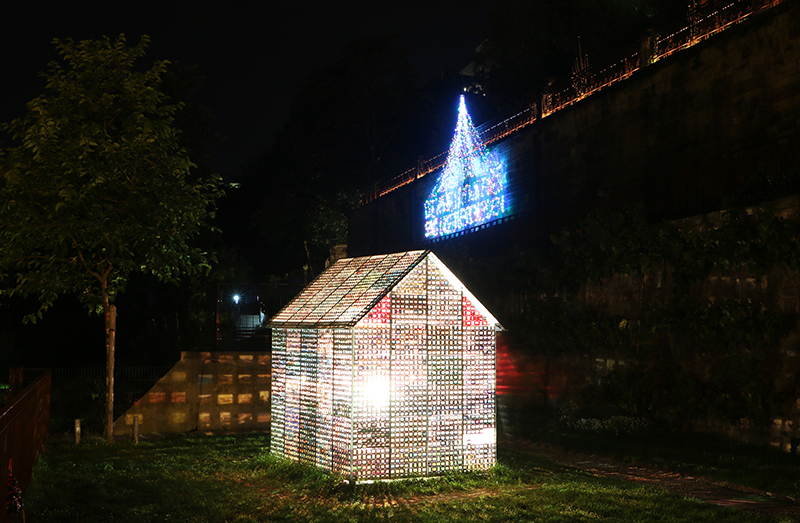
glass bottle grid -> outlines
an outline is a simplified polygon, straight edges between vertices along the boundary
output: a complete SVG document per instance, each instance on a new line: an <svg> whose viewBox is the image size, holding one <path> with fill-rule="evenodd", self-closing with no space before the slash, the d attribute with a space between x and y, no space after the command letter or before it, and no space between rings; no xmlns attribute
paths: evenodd
<svg viewBox="0 0 800 523"><path fill-rule="evenodd" d="M353 328L317 329L275 329L273 351L272 452L359 479L382 479L431 475L458 469L485 469L495 464L495 331L457 288L452 287L436 265L428 261L415 268Z"/></svg>

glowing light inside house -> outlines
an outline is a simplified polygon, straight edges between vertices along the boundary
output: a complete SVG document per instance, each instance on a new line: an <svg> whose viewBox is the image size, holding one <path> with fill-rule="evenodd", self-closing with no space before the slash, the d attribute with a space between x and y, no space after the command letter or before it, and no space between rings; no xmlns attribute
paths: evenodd
<svg viewBox="0 0 800 523"><path fill-rule="evenodd" d="M496 462L495 399L495 331L499 323L431 252L412 252L339 260L322 274L270 321L273 332L272 364L271 452L360 480L387 479L440 474L452 470L487 469Z"/></svg>
<svg viewBox="0 0 800 523"><path fill-rule="evenodd" d="M377 409L385 408L389 405L390 397L390 383L388 379L377 377L366 383L363 389L363 399Z"/></svg>
<svg viewBox="0 0 800 523"><path fill-rule="evenodd" d="M495 220L505 215L508 208L506 197L506 170L503 160L494 152L489 152L482 142L471 121L462 95L460 99L456 129L444 168L424 205L425 225L425 236L430 239L457 232Z"/></svg>

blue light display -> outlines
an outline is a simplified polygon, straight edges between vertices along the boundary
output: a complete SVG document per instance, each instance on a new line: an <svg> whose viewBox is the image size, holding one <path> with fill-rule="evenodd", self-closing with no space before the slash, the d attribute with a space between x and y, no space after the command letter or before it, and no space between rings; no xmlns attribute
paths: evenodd
<svg viewBox="0 0 800 523"><path fill-rule="evenodd" d="M506 169L504 163L496 153L487 150L474 127L467 111L463 94L460 99L456 129L448 154L448 158L436 184L424 204L425 226L425 238L434 238L453 233L492 221L505 215L507 211L506 190Z"/></svg>

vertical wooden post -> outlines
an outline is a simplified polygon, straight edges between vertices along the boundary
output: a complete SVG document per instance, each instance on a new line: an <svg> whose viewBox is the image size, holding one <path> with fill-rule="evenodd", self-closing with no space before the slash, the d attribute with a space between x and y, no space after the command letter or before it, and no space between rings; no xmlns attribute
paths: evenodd
<svg viewBox="0 0 800 523"><path fill-rule="evenodd" d="M216 314L216 344L217 350L220 350L221 344L221 304L222 296L221 292L222 288L220 283L218 283L217 286Z"/></svg>
<svg viewBox="0 0 800 523"><path fill-rule="evenodd" d="M0 436L0 451L2 451L4 457L9 455L12 452L10 448L12 436L9 431L4 431ZM7 478L11 470L11 458L7 459L0 459L0 476ZM6 513L6 509L5 506L1 512L0 510L0 522L4 523L11 520L11 516ZM6 502L8 499L8 492L6 489Z"/></svg>
<svg viewBox="0 0 800 523"><path fill-rule="evenodd" d="M75 446L79 445L81 438L81 430L80 419L76 419L74 420L75 442Z"/></svg>
<svg viewBox="0 0 800 523"><path fill-rule="evenodd" d="M109 305L108 309L107 326L107 390L106 413L106 434L109 442L113 442L113 423L114 387L114 370L115 366L114 359L116 321L116 305Z"/></svg>
<svg viewBox="0 0 800 523"><path fill-rule="evenodd" d="M133 419L133 431L135 444L139 444L139 416L134 414Z"/></svg>

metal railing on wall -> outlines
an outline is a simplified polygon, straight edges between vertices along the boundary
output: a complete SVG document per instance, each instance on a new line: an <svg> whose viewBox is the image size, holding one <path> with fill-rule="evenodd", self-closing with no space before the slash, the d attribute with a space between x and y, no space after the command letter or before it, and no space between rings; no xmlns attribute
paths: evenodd
<svg viewBox="0 0 800 523"><path fill-rule="evenodd" d="M11 383L28 384L49 371L52 376L52 401L50 421L50 434L65 434L74 430L74 419L81 419L82 429L86 432L102 433L105 421L105 389L106 369L101 367L93 368L58 368L52 369L28 368L11 370ZM120 367L115 370L115 402L114 415L115 419L124 413L170 370L170 367Z"/></svg>
<svg viewBox="0 0 800 523"><path fill-rule="evenodd" d="M599 91L616 83L627 79L638 70L699 43L731 27L747 20L754 15L781 4L787 0L736 0L729 2L718 0L702 0L689 8L689 25L664 37L655 34L649 35L638 51L596 72L589 68L577 71L583 80L572 87L560 92L542 94L541 99L509 117L495 120L481 126L478 130L484 143L488 145L503 139L531 124L570 106ZM418 166L390 179L379 181L366 190L360 205L366 204L443 167L448 153L444 152L430 159L418 162Z"/></svg>
<svg viewBox="0 0 800 523"><path fill-rule="evenodd" d="M23 492L30 482L34 465L47 440L50 417L51 383L51 372L45 372L24 389L10 396L7 405L0 410L0 477L9 477L9 469ZM0 510L0 523L8 521L11 516L4 505Z"/></svg>

